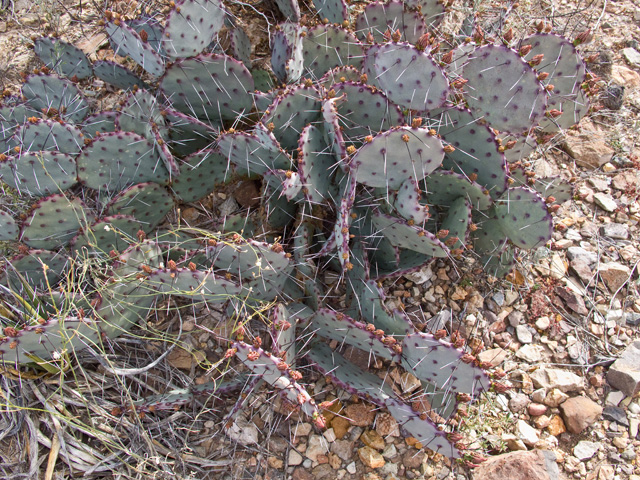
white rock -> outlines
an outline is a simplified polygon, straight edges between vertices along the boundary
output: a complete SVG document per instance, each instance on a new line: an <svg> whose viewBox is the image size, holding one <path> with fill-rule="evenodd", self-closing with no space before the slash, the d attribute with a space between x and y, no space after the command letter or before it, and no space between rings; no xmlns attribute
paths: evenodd
<svg viewBox="0 0 640 480"><path fill-rule="evenodd" d="M428 266L414 272L404 275L404 277L415 284L420 285L430 280L433 276L433 272L430 266Z"/></svg>
<svg viewBox="0 0 640 480"><path fill-rule="evenodd" d="M614 212L618 206L614 199L610 195L603 193L599 192L599 193L594 194L594 202L600 207L604 210L608 212Z"/></svg>
<svg viewBox="0 0 640 480"><path fill-rule="evenodd" d="M356 466L355 462L351 462L346 468L347 472L353 475L356 473Z"/></svg>
<svg viewBox="0 0 640 480"><path fill-rule="evenodd" d="M300 453L293 449L292 448L289 452L288 459L288 465L291 466L296 466L302 464L304 459Z"/></svg>
<svg viewBox="0 0 640 480"><path fill-rule="evenodd" d="M541 368L529 374L536 388L547 388L545 389L557 388L563 392L569 392L581 390L583 387L583 378L571 372L559 369L547 368Z"/></svg>
<svg viewBox="0 0 640 480"><path fill-rule="evenodd" d="M526 362L531 363L535 363L539 362L543 359L543 355L545 351L544 347L540 345L529 344L522 347L515 353L516 357Z"/></svg>
<svg viewBox="0 0 640 480"><path fill-rule="evenodd" d="M520 438L527 446L531 447L535 445L539 440L539 435L537 430L531 426L524 420L519 420L517 424L517 428L518 434Z"/></svg>
<svg viewBox="0 0 640 480"><path fill-rule="evenodd" d="M327 440L323 436L317 435L310 435L308 443L307 448L305 452L305 456L314 462L316 462L319 455L326 455L329 451L329 446Z"/></svg>
<svg viewBox="0 0 640 480"><path fill-rule="evenodd" d="M233 423L230 428L226 430L227 435L233 440L245 446L256 444L258 444L259 438L259 432L257 427L252 423L241 417L238 417Z"/></svg>
<svg viewBox="0 0 640 480"><path fill-rule="evenodd" d="M530 344L533 340L533 336L531 332L527 326L525 325L518 325L516 328L516 334L519 341L524 344Z"/></svg>
<svg viewBox="0 0 640 480"><path fill-rule="evenodd" d="M330 428L323 432L323 434L324 438L328 441L327 442L331 443L335 442L335 441L337 437L336 436L333 428Z"/></svg>
<svg viewBox="0 0 640 480"><path fill-rule="evenodd" d="M573 453L575 457L582 461L587 460L593 457L599 448L599 444L595 442L587 441L581 441L577 444L576 444L573 450Z"/></svg>

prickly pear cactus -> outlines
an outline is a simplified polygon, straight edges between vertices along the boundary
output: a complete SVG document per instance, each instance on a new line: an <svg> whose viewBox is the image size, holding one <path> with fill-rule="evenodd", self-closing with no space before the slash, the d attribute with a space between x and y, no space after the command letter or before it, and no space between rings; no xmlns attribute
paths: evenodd
<svg viewBox="0 0 640 480"><path fill-rule="evenodd" d="M550 204L570 196L568 186L552 178L534 185L516 162L534 148L536 136L571 127L588 111L588 99L581 88L587 71L572 40L542 31L516 42L507 31L497 43L481 34L443 39L435 28L446 13L444 3L427 0L369 4L354 17L339 0L315 0L316 17L302 16L297 1L276 2L286 20L274 29L268 43L272 57L253 69L250 39L220 0L176 0L165 20L130 19L107 11L104 27L114 53L127 59L126 66L107 60L92 63L80 50L56 38L37 38L34 50L46 67L26 77L19 96L7 96L0 107L0 178L28 206L20 211L0 210L1 238L18 248L1 277L8 288L37 299L73 278L69 273L84 268L92 301L79 315L34 315L4 327L0 340L0 361L15 364L55 357L130 331L163 297L174 296L202 304L223 303L230 318L249 309L264 310L270 339L252 335L243 321L227 353L227 361L241 362L322 428L322 414L293 365L303 358L348 391L389 410L403 428L427 447L454 458L464 457L451 417L459 398L473 399L492 386L491 378L461 340L419 332L403 312L387 310L379 281L420 269L436 258L472 257L491 274L507 273L517 249L533 249L550 240L553 225ZM352 365L339 351L345 344L384 362L394 362L419 379L433 406L427 413L392 391L377 376ZM114 110L97 111L83 91L92 75L126 92ZM262 188L243 200L244 211L232 202L216 203L207 197L219 186L232 192L238 181ZM135 406L142 412L187 403L196 390L152 398ZM194 229L182 215L182 203L198 201L210 222L205 229ZM200 387L201 392L222 390L222 386ZM234 231L243 229L256 238L244 238ZM344 286L344 305L334 300Z"/></svg>

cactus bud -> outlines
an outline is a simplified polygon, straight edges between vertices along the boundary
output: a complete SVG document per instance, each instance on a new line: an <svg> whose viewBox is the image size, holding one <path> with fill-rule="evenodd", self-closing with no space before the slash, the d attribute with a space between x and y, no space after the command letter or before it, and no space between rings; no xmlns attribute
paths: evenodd
<svg viewBox="0 0 640 480"><path fill-rule="evenodd" d="M548 72L542 72L538 75L537 79L540 81L543 81L548 78L549 74Z"/></svg>
<svg viewBox="0 0 640 480"><path fill-rule="evenodd" d="M578 35L575 40L574 43L575 46L586 43L590 42L592 39L591 29L589 28Z"/></svg>
<svg viewBox="0 0 640 480"><path fill-rule="evenodd" d="M536 29L538 33L542 33L542 32L545 28L545 22L541 20L536 25Z"/></svg>
<svg viewBox="0 0 640 480"><path fill-rule="evenodd" d="M554 109L552 109L548 111L547 110L546 115L551 118L556 118L563 114L562 113L560 110Z"/></svg>
<svg viewBox="0 0 640 480"><path fill-rule="evenodd" d="M422 125L423 121L424 120L420 117L416 117L412 119L412 128L418 128Z"/></svg>
<svg viewBox="0 0 640 480"><path fill-rule="evenodd" d="M525 56L531 51L532 47L532 45L523 45L519 50L519 55L524 57Z"/></svg>
<svg viewBox="0 0 640 480"><path fill-rule="evenodd" d="M440 229L436 234L437 238L441 239L447 237L449 234L449 230L445 229Z"/></svg>
<svg viewBox="0 0 640 480"><path fill-rule="evenodd" d="M452 62L453 58L453 50L451 50L441 57L441 61L446 64L450 64Z"/></svg>
<svg viewBox="0 0 640 480"><path fill-rule="evenodd" d="M455 148L451 145L445 145L443 148L443 150L447 153L451 153L455 151Z"/></svg>
<svg viewBox="0 0 640 480"><path fill-rule="evenodd" d="M424 51L429 44L429 39L430 35L428 32L424 34L417 40L416 47L419 51Z"/></svg>
<svg viewBox="0 0 640 480"><path fill-rule="evenodd" d="M514 37L513 30L511 27L504 35L503 37L506 42L508 43L512 41Z"/></svg>
<svg viewBox="0 0 640 480"><path fill-rule="evenodd" d="M402 36L402 32L398 29L393 33L392 32L391 38L393 42L398 42L401 40Z"/></svg>
<svg viewBox="0 0 640 480"><path fill-rule="evenodd" d="M539 54L537 55L536 55L528 62L531 67L539 65L542 61L544 57L544 54Z"/></svg>

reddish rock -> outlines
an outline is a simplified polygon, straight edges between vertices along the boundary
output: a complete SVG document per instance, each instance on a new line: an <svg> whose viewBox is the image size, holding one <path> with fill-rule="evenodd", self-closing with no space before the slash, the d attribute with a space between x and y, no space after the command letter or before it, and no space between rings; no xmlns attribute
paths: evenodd
<svg viewBox="0 0 640 480"><path fill-rule="evenodd" d="M528 407L528 413L533 416L537 416L544 415L547 411L547 406L537 403L530 403Z"/></svg>
<svg viewBox="0 0 640 480"><path fill-rule="evenodd" d="M372 406L364 403L359 403L355 404L352 404L346 407L345 412L345 416L349 419L350 423L356 426L364 427L372 425L375 417L375 413Z"/></svg>
<svg viewBox="0 0 640 480"><path fill-rule="evenodd" d="M602 413L602 407L586 397L579 396L570 398L560 405L560 408L564 422L568 431L575 434L581 433L586 428L593 424L599 417Z"/></svg>
<svg viewBox="0 0 640 480"><path fill-rule="evenodd" d="M238 204L244 208L256 207L260 202L260 192L255 181L246 180L239 182L233 194L234 199L238 202Z"/></svg>
<svg viewBox="0 0 640 480"><path fill-rule="evenodd" d="M473 480L494 480L498 479L511 480L563 480L567 478L559 471L554 452L546 450L535 450L531 451L518 451L492 457L475 469L473 473Z"/></svg>

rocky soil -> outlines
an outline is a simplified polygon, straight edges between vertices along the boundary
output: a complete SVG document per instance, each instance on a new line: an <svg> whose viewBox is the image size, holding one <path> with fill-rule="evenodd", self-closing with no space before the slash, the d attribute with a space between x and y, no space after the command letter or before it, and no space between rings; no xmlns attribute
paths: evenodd
<svg viewBox="0 0 640 480"><path fill-rule="evenodd" d="M490 393L470 407L462 429L471 441L470 448L489 453L489 461L470 471L402 436L393 417L309 374L310 386L319 401L337 399L327 412L328 430L320 432L288 411L263 390L251 394L247 406L230 427L226 436L220 432L217 413L233 404L175 414L148 424L122 418L122 426L156 455L140 462L138 472L152 472L151 464L166 463L156 478L201 478L386 479L537 479L640 480L640 303L638 266L640 262L640 45L640 7L627 0L591 4L596 12L594 38L585 51L601 54L594 69L602 95L595 102L599 109L576 128L553 141L555 146L538 150L530 160L540 176L558 174L575 182L575 196L558 210L552 243L520 258L516 269L505 281L484 276L471 258L457 264L437 262L419 272L386 284L389 304L400 304L427 330L446 328L485 345L478 357L505 372L510 389L506 394ZM83 38L83 49L93 53L106 40L93 25L97 18L91 9L78 10L75 3L43 0L36 5L17 2L0 13L0 87L12 89L19 83L19 73L37 64L25 45L32 34L63 32L73 41ZM206 358L206 348L221 348L207 329L207 320L194 315L183 321L184 349L175 348L166 359L172 385L207 379L198 369L198 361ZM48 478L70 478L70 470L82 471L76 445L68 445ZM418 388L417 379L386 364L383 369L399 392L407 394ZM51 420L34 421L43 461L54 449ZM5 440L0 445L1 461L24 465L29 455ZM111 473L108 468L90 478L136 478ZM192 206L182 213L195 221L204 210ZM353 360L366 368L369 360L354 353ZM213 205L224 203L229 192L213 197ZM112 417L102 430L115 429ZM63 398L69 392L56 392L51 398ZM553 8L574 7L565 1ZM169 383L156 386L162 392Z"/></svg>

